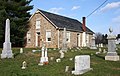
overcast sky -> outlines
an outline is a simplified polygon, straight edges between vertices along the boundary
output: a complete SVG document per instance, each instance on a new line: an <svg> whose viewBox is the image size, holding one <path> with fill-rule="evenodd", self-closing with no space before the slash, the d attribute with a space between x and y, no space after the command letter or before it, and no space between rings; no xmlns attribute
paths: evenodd
<svg viewBox="0 0 120 76"><path fill-rule="evenodd" d="M33 0L30 5L34 5L34 9L33 9L30 11L32 15L37 9L40 9L50 12L65 16L76 19L80 21L82 21L82 17L87 17L87 23L86 21L87 27L88 27L96 33L97 32L99 32L103 34L107 34L109 33L108 31L109 27L112 27L114 32L112 33L116 34L120 33L120 0L108 0L104 5L91 15L88 18L87 16L95 9L105 1L106 0Z"/></svg>

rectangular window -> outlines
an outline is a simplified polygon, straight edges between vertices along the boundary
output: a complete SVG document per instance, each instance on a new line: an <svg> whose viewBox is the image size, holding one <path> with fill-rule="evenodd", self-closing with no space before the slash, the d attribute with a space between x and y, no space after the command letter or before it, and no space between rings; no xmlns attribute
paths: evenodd
<svg viewBox="0 0 120 76"><path fill-rule="evenodd" d="M40 20L36 20L36 29L40 29Z"/></svg>
<svg viewBox="0 0 120 76"><path fill-rule="evenodd" d="M46 31L46 42L51 42L51 31Z"/></svg>
<svg viewBox="0 0 120 76"><path fill-rule="evenodd" d="M70 32L67 32L66 35L67 36L66 39L67 42L70 42Z"/></svg>

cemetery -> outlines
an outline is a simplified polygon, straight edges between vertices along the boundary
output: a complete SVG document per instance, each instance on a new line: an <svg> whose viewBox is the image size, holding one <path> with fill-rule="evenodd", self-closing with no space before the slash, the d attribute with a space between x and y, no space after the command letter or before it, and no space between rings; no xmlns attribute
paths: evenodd
<svg viewBox="0 0 120 76"><path fill-rule="evenodd" d="M82 55L89 55L90 57L90 68L92 68L93 69L79 76L101 76L99 75L106 76L119 76L120 74L120 61L106 61L105 58L106 54L102 53L98 54L95 54L96 51L98 51L98 49L94 50L88 49L82 49L77 51L71 52L71 50L77 50L74 48L70 50L69 49L67 53L65 53L65 57L61 59L61 62L56 62L56 59L60 58L60 54L58 49L54 50L52 49L48 49L48 57L49 63L45 65L41 66L37 65L40 63L41 51L32 52L33 49L31 49L23 48L24 53L21 54L19 51L20 51L20 48L12 48L13 54L14 54L14 58L10 59L0 59L0 76L76 76L71 72L75 70L75 56ZM22 69L24 60L26 63L26 68L24 69ZM64 71L66 70L66 66L69 66L68 71ZM118 54L119 56L120 54L120 48L119 46ZM54 59L52 60L50 60L50 57L54 57ZM71 58L73 58L73 60L68 60ZM35 49L33 50L39 50L37 49L33 48ZM3 50L1 49L0 49L1 51ZM103 47L102 50L104 49ZM105 49L107 49L106 47Z"/></svg>
<svg viewBox="0 0 120 76"><path fill-rule="evenodd" d="M96 34L90 29L86 26L86 18L88 17L82 17L82 23L76 19L74 19L59 15L52 13L39 9L38 8L32 16L28 11L33 8L33 6L29 6L29 3L33 0L23 0L13 1L9 0L7 1L1 1L0 3L2 6L1 2L5 3L9 6L6 6L8 11L6 12L6 10L2 11L3 15L1 15L1 10L0 13L0 17L1 17L0 26L3 25L2 30L0 27L0 76L120 76L120 43L116 44L116 40L120 35L117 37L114 35L112 27L108 28L109 32L109 33L105 35L101 35L104 39L101 38L101 42L100 40L99 35L97 39L97 34ZM19 12L21 13L18 15L19 14L15 11L24 11L24 13ZM20 7L16 10L14 6ZM15 3L15 6L10 4ZM3 19L1 16L6 16ZM13 11L13 7L14 7L15 13ZM10 12L8 7L10 7ZM20 16L25 16L23 17L18 17ZM8 12L10 13L6 14Z"/></svg>
<svg viewBox="0 0 120 76"><path fill-rule="evenodd" d="M95 42L93 37L92 49L91 47L79 47L69 48L67 47L66 38L66 30L64 27L64 33L62 45L62 48L47 48L45 42L43 42L42 47L43 48L12 48L10 40L10 20L8 19L6 19L5 36L5 41L3 44L3 50L1 47L0 52L1 52L0 67L0 76L41 76L64 76L73 76L77 75L88 76L97 76L101 75L106 76L119 76L120 74L120 61L119 57L120 53L120 46L115 44L115 36L111 33L113 32L112 28L109 28L108 41L108 45L107 47L103 47L103 44L100 44L100 47L96 47Z"/></svg>

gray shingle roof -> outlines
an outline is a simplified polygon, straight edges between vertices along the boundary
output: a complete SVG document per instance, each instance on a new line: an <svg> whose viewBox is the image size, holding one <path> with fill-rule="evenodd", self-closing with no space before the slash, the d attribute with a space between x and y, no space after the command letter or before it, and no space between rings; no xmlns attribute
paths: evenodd
<svg viewBox="0 0 120 76"><path fill-rule="evenodd" d="M61 29L66 28L68 30L74 31L83 32L82 25L82 23L75 19L70 18L62 16L48 12L44 11L39 9L39 11L40 11L51 21L59 28ZM86 27L87 28L86 32L93 33L94 33L94 32L90 30L90 29Z"/></svg>

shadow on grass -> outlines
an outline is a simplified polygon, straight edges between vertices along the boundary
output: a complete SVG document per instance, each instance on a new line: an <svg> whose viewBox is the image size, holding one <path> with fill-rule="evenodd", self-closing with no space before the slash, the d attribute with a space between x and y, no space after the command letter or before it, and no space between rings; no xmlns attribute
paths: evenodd
<svg viewBox="0 0 120 76"><path fill-rule="evenodd" d="M21 53L14 53L14 58L20 54Z"/></svg>
<svg viewBox="0 0 120 76"><path fill-rule="evenodd" d="M95 54L95 56L100 58L104 60L104 56L98 55Z"/></svg>

